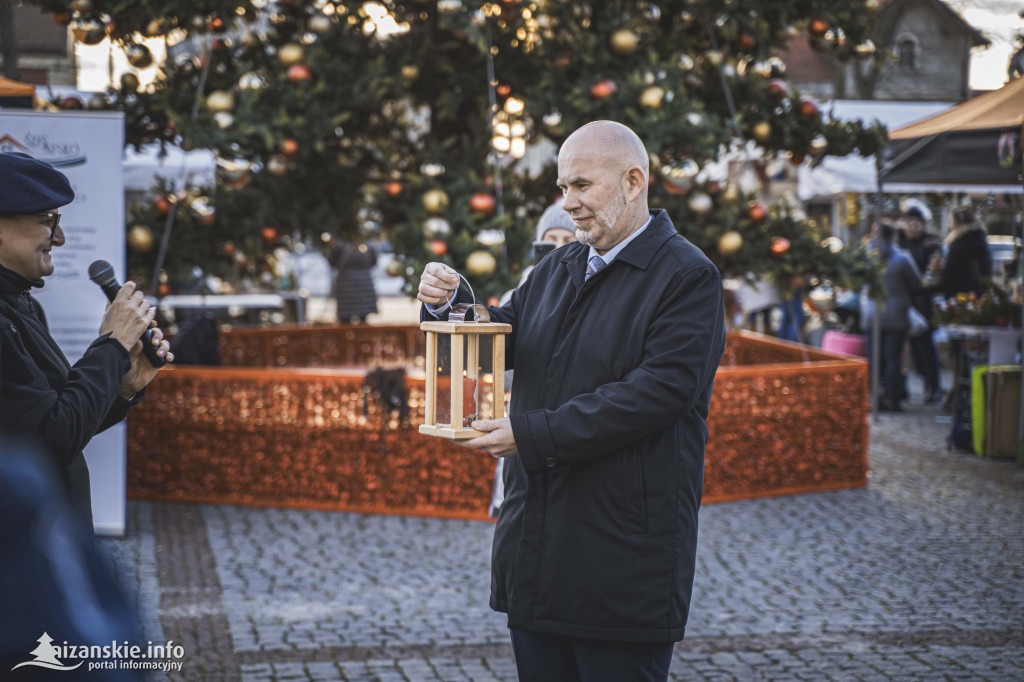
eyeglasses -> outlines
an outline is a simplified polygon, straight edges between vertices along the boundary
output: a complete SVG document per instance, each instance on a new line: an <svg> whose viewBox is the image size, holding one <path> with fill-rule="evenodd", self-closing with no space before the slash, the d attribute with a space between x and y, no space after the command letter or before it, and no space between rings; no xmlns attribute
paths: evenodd
<svg viewBox="0 0 1024 682"><path fill-rule="evenodd" d="M50 228L50 239L53 239L56 231L60 224L61 214L59 211L50 211L46 212L39 212L37 215L47 218L45 223L41 222L40 224L47 224Z"/></svg>

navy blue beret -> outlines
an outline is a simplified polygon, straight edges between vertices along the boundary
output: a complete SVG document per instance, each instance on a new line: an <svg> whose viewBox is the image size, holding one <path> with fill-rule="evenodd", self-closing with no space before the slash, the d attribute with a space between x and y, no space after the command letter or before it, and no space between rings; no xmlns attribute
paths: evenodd
<svg viewBox="0 0 1024 682"><path fill-rule="evenodd" d="M48 164L23 153L0 153L0 216L12 216L33 214L52 210L72 202L75 195L66 176Z"/></svg>

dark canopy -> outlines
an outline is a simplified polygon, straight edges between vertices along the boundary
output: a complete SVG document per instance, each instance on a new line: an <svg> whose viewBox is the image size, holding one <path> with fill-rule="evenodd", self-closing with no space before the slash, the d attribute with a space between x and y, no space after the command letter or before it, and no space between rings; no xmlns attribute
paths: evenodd
<svg viewBox="0 0 1024 682"><path fill-rule="evenodd" d="M976 97L930 118L889 132L889 143L883 151L881 177L882 183L907 183L999 185L1019 186L1021 182L1021 134L1024 121L1024 78L1018 78L999 89Z"/></svg>

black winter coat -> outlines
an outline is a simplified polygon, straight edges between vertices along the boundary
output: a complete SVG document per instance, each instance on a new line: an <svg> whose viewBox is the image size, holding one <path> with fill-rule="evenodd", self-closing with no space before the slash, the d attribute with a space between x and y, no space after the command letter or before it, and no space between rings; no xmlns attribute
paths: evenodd
<svg viewBox="0 0 1024 682"><path fill-rule="evenodd" d="M141 393L130 402L118 396L121 380L131 367L130 355L122 344L108 334L93 342L80 360L72 367L49 333L43 310L28 292L32 286L42 286L42 281L31 281L0 265L0 432L38 444L50 455L61 472L73 508L82 520L92 527L89 471L82 451L93 436L125 418L131 406L141 401Z"/></svg>
<svg viewBox="0 0 1024 682"><path fill-rule="evenodd" d="M959 293L975 293L980 296L986 288L981 280L991 278L992 269L991 260L984 229L979 227L967 230L953 238L949 245L941 285L941 290L946 298L953 298Z"/></svg>
<svg viewBox="0 0 1024 682"><path fill-rule="evenodd" d="M655 211L652 223L605 268L584 284L588 247L575 242L546 256L505 306L489 308L494 321L511 323L507 362L516 371L509 415L520 456L505 460L504 477L506 499L500 509L493 546L491 607L507 614L510 628L605 640L671 642L683 639L693 581L709 407L713 381L725 344L723 293L719 271L701 252L676 232L665 211ZM458 298L469 300L463 287Z"/></svg>

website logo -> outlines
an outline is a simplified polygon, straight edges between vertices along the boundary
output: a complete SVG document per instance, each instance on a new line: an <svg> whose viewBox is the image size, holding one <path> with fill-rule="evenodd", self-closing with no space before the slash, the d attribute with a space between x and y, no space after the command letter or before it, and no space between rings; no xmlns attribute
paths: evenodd
<svg viewBox="0 0 1024 682"><path fill-rule="evenodd" d="M55 645L52 638L46 632L37 640L40 644L30 653L35 659L17 664L11 670L13 671L23 667L40 667L57 671L70 671L87 664L87 670L153 670L166 672L183 670L184 648L169 641L164 644L154 644L150 640L145 647L130 645L128 641L121 643L114 641L109 645L102 646L98 645L79 646L70 644L66 641L61 645Z"/></svg>
<svg viewBox="0 0 1024 682"><path fill-rule="evenodd" d="M31 661L27 661L16 665L12 670L25 666L33 666L47 668L53 670L69 671L76 669L82 665L83 661L78 662L78 664L71 667L65 666L57 657L60 652L58 648L51 645L53 639L45 632L37 641L41 644L29 654L35 656L35 660Z"/></svg>

